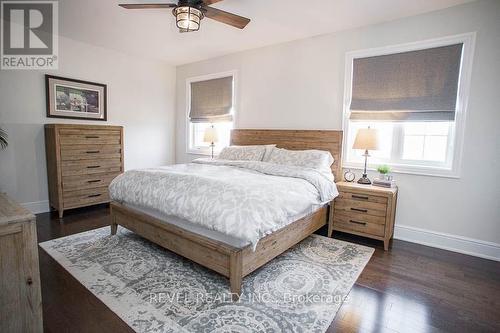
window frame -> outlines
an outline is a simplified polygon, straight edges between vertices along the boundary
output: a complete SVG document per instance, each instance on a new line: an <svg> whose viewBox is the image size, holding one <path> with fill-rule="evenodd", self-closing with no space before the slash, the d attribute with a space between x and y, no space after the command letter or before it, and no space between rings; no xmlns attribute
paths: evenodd
<svg viewBox="0 0 500 333"><path fill-rule="evenodd" d="M191 104L191 83L232 76L233 80L233 94L232 98L233 112L233 128L236 128L237 118L237 114L238 114L236 105L237 97L238 72L235 70L220 72L216 73L193 77L186 78L186 111L185 115L186 123L186 153L189 154L211 156L211 147L191 146L194 139L193 123L190 122L189 116Z"/></svg>
<svg viewBox="0 0 500 333"><path fill-rule="evenodd" d="M352 87L352 81L353 59L405 52L463 43L463 48L455 117L454 126L451 126L448 143L448 150L452 144L453 152L449 158L451 159L449 167L436 166L433 162L413 162L413 164L401 164L403 140L395 140L395 138L403 139L402 126L394 126L393 139L393 148L397 148L400 154L398 161L392 161L388 164L392 166L393 172L398 173L445 177L454 178L460 178L465 126L469 95L473 60L475 47L476 31L462 34L415 42L347 52L345 60L344 99L342 120L343 136L343 153L342 158L343 168L358 169L363 169L363 163L358 163L347 160L349 149L348 144L350 119L349 121ZM376 165L370 163L368 158L368 170L376 170Z"/></svg>

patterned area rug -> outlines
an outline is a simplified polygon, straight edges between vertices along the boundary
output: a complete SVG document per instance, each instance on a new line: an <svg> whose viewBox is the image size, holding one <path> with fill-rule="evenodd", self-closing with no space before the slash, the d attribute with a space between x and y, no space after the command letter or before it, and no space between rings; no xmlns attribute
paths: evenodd
<svg viewBox="0 0 500 333"><path fill-rule="evenodd" d="M369 260L374 249L316 235L311 236L244 279L242 298L236 302L231 302L228 279L172 253L120 227L117 236L110 236L110 227L106 227L41 243L41 247L137 332L325 332L359 275Z"/></svg>

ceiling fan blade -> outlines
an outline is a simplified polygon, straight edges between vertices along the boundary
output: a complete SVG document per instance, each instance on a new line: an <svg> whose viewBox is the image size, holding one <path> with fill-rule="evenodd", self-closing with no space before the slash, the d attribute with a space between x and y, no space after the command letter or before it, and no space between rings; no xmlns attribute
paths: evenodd
<svg viewBox="0 0 500 333"><path fill-rule="evenodd" d="M209 5L211 5L222 1L224 0L203 0L203 3L208 6Z"/></svg>
<svg viewBox="0 0 500 333"><path fill-rule="evenodd" d="M237 28L241 29L245 28L250 21L250 19L240 16L211 7L204 7L205 12L205 16L214 20L233 26Z"/></svg>
<svg viewBox="0 0 500 333"><path fill-rule="evenodd" d="M177 7L177 4L172 3L166 4L161 4L157 3L155 4L119 4L120 7L127 9L156 9L173 8Z"/></svg>

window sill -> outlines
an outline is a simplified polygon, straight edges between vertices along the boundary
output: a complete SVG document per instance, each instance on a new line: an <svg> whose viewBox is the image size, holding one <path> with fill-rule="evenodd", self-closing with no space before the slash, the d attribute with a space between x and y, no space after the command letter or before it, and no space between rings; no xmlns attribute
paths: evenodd
<svg viewBox="0 0 500 333"><path fill-rule="evenodd" d="M459 179L460 175L457 170L434 167L420 166L400 165L388 164L392 169L391 173L400 174L404 174L435 177L450 178ZM347 163L343 163L342 168L345 169L364 170L364 164L352 163ZM367 169L368 171L377 172L376 166L372 165L368 165Z"/></svg>

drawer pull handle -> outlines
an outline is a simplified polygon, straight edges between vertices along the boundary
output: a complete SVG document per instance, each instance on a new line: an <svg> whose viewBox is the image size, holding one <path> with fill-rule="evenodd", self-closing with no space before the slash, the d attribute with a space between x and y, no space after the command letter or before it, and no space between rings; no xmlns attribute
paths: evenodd
<svg viewBox="0 0 500 333"><path fill-rule="evenodd" d="M102 181L100 180L89 180L88 183L96 183Z"/></svg>
<svg viewBox="0 0 500 333"><path fill-rule="evenodd" d="M353 220L351 220L348 222L360 225L365 225L368 223L364 222L361 222Z"/></svg>
<svg viewBox="0 0 500 333"><path fill-rule="evenodd" d="M91 139L97 139L100 137L98 136L87 136L84 138Z"/></svg>
<svg viewBox="0 0 500 333"><path fill-rule="evenodd" d="M95 194L91 195L88 195L88 198L92 198L101 196L101 194Z"/></svg>
<svg viewBox="0 0 500 333"><path fill-rule="evenodd" d="M364 200L368 200L369 198L366 196L352 195L352 198Z"/></svg>
<svg viewBox="0 0 500 333"><path fill-rule="evenodd" d="M26 281L27 285L32 285L33 283L33 281L31 277L28 277Z"/></svg>
<svg viewBox="0 0 500 333"><path fill-rule="evenodd" d="M88 169L92 169L99 168L101 167L99 165L95 166L96 165L92 166L87 166Z"/></svg>
<svg viewBox="0 0 500 333"><path fill-rule="evenodd" d="M367 213L368 211L367 209L351 208L349 208L353 211L361 212L363 213Z"/></svg>
<svg viewBox="0 0 500 333"><path fill-rule="evenodd" d="M92 151L86 151L87 154L96 154L100 152L99 150L96 150Z"/></svg>

